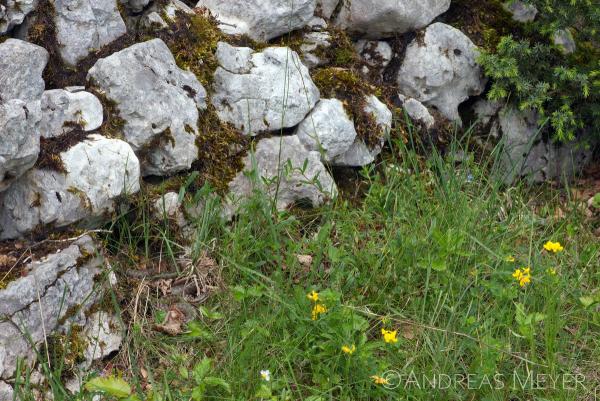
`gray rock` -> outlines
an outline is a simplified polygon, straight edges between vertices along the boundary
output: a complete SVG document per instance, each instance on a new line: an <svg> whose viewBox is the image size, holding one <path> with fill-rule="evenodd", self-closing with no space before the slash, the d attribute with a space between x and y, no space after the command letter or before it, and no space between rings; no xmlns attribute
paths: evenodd
<svg viewBox="0 0 600 401"><path fill-rule="evenodd" d="M44 48L16 39L8 39L0 44L0 103L7 102L12 99L20 99L26 102L39 100L45 88L45 84L42 77L42 73L49 59L49 54Z"/></svg>
<svg viewBox="0 0 600 401"><path fill-rule="evenodd" d="M476 101L472 108L474 113L478 120L478 124L485 126L492 122L494 117L496 117L502 106L501 102L486 100L488 99L481 99Z"/></svg>
<svg viewBox="0 0 600 401"><path fill-rule="evenodd" d="M393 36L397 34L420 29L428 25L438 16L448 10L451 0L353 0L343 6L335 21L337 25L353 34L357 34L370 39L379 39Z"/></svg>
<svg viewBox="0 0 600 401"><path fill-rule="evenodd" d="M84 236L41 259L32 262L23 269L28 274L9 283L6 288L0 291L0 379L10 379L15 372L17 359L23 358L29 366L36 360L35 347L43 343L46 337L68 326L70 322L78 324L85 321L85 312L93 305L100 294L95 279L105 264L94 241L88 236Z"/></svg>
<svg viewBox="0 0 600 401"><path fill-rule="evenodd" d="M561 29L556 31L553 35L552 39L554 44L561 50L563 54L572 54L577 50L577 46L572 34L569 30L565 29Z"/></svg>
<svg viewBox="0 0 600 401"><path fill-rule="evenodd" d="M392 59L393 55L392 47L386 41L374 41L360 40L355 43L355 47L360 56L364 59L367 64L373 67L384 68L388 66Z"/></svg>
<svg viewBox="0 0 600 401"><path fill-rule="evenodd" d="M179 0L169 0L164 7L164 11L166 16L172 20L176 19L177 12L182 12L190 14L194 13L193 9L187 6L186 4Z"/></svg>
<svg viewBox="0 0 600 401"><path fill-rule="evenodd" d="M201 0L197 3L197 7L207 7L219 21L221 30L227 34L236 35L245 34L257 41L266 41L278 37L291 31L303 28L313 17L315 9L315 0L296 0L291 2L287 0Z"/></svg>
<svg viewBox="0 0 600 401"><path fill-rule="evenodd" d="M398 83L400 92L407 96L412 97L426 105L436 107L442 115L453 121L461 122L457 107L471 96L479 95L483 92L486 81L483 77L481 67L476 63L477 54L476 47L467 36L458 30L442 23L435 23L428 27L422 39L415 39L407 48L405 58L398 74Z"/></svg>
<svg viewBox="0 0 600 401"><path fill-rule="evenodd" d="M144 10L145 7L149 4L151 0L119 0L121 4L122 4L133 12L138 13Z"/></svg>
<svg viewBox="0 0 600 401"><path fill-rule="evenodd" d="M85 360L82 364L81 368L85 369L89 369L94 361L100 360L108 356L119 349L123 340L123 328L120 322L115 315L104 312L95 312L89 316L83 333L83 337L87 344L87 346L83 352L83 356Z"/></svg>
<svg viewBox="0 0 600 401"><path fill-rule="evenodd" d="M14 99L4 104L0 103L0 192L6 190L9 185L33 167L38 157L40 146L39 124L42 117L39 101L26 103L22 100Z"/></svg>
<svg viewBox="0 0 600 401"><path fill-rule="evenodd" d="M523 23L530 22L534 21L538 12L537 8L533 5L525 3L519 0L512 0L504 3L504 8L508 11L513 15L513 19L519 22Z"/></svg>
<svg viewBox="0 0 600 401"><path fill-rule="evenodd" d="M435 120L427 108L422 103L417 100L412 98L408 98L402 95L399 95L400 101L402 102L402 106L410 118L414 120L422 123L427 129L431 129L435 124Z"/></svg>
<svg viewBox="0 0 600 401"><path fill-rule="evenodd" d="M56 11L55 20L57 32L57 39L62 57L65 62L74 66L91 52L101 48L115 40L126 33L126 26L118 10L116 0L55 0L54 5Z"/></svg>
<svg viewBox="0 0 600 401"><path fill-rule="evenodd" d="M14 399L14 392L12 387L7 383L3 381L0 381L0 401L13 401ZM0 365L2 365L2 362L0 358Z"/></svg>
<svg viewBox="0 0 600 401"><path fill-rule="evenodd" d="M337 195L337 188L333 179L320 160L320 152L307 151L302 144L297 136L274 137L260 140L256 146L256 151L245 158L245 170L239 173L229 185L229 195L225 214L230 216L234 214L244 200L251 196L254 191L260 191L273 199L278 210L282 210L298 201L307 202L314 207L318 206Z"/></svg>
<svg viewBox="0 0 600 401"><path fill-rule="evenodd" d="M195 142L198 134L197 122L200 110L206 109L206 91L192 72L182 70L177 66L174 58L165 43L158 38L133 45L106 58L98 60L88 73L88 80L117 105L120 117L125 120L124 137L141 159L143 175L168 175L189 169L198 156L198 150Z"/></svg>
<svg viewBox="0 0 600 401"><path fill-rule="evenodd" d="M303 42L300 48L302 59L304 63L307 67L312 68L326 64L330 61L319 53L331 46L331 34L325 31L323 32L308 32L303 37Z"/></svg>
<svg viewBox="0 0 600 401"><path fill-rule="evenodd" d="M39 227L62 227L75 223L86 225L92 225L104 219L115 210L117 200L139 190L140 169L138 160L128 143L115 139L108 139L98 135L91 135L88 139L60 154L65 173L42 169L32 169L0 195L0 240L20 237Z"/></svg>
<svg viewBox="0 0 600 401"><path fill-rule="evenodd" d="M102 125L103 119L103 108L101 103L98 98L89 92L81 91L73 93L65 90L58 89L43 92L41 103L42 111L42 121L40 127L41 135L46 138L56 137L72 131L73 127L68 124L78 124L82 127L84 131L92 131L97 129Z"/></svg>
<svg viewBox="0 0 600 401"><path fill-rule="evenodd" d="M519 178L525 178L531 182L557 181L569 180L576 174L582 171L591 158L591 151L584 146L582 142L574 142L563 144L549 142L543 135L545 129L539 125L539 115L533 111L521 111L508 106L499 112L499 123L502 135L502 151L500 161L500 171L501 179L509 185Z"/></svg>
<svg viewBox="0 0 600 401"><path fill-rule="evenodd" d="M388 107L375 96L367 96L364 111L371 114L375 120L379 130L380 142L369 148L359 136L346 152L338 156L333 160L333 164L339 166L363 166L372 163L382 150L386 138L388 138L392 125L393 116Z"/></svg>
<svg viewBox="0 0 600 401"><path fill-rule="evenodd" d="M38 0L7 0L0 5L0 35L5 34L14 27L23 23L26 16L37 7Z"/></svg>
<svg viewBox="0 0 600 401"><path fill-rule="evenodd" d="M309 114L299 125L296 131L298 138L309 151L318 151L321 155L321 159L325 162L331 162L336 157L344 153L351 147L355 140L357 135L353 122L347 114L345 110L342 102L336 99L321 99L313 110Z"/></svg>
<svg viewBox="0 0 600 401"><path fill-rule="evenodd" d="M328 19L331 18L340 1L341 0L316 0L316 14Z"/></svg>
<svg viewBox="0 0 600 401"><path fill-rule="evenodd" d="M255 52L251 49L233 47L225 43L219 43L217 54L220 65L215 72L214 89L212 101L221 120L230 123L248 135L254 135L266 131L277 131L283 128L290 128L299 124L316 104L320 96L318 88L314 85L307 68L301 63L298 54L286 47L270 47L261 52Z"/></svg>

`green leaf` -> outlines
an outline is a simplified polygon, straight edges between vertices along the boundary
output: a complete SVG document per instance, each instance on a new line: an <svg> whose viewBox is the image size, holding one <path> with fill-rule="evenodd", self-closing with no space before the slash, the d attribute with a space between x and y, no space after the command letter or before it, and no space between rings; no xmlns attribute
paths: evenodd
<svg viewBox="0 0 600 401"><path fill-rule="evenodd" d="M124 380L113 376L107 377L97 377L92 379L85 384L85 390L92 392L101 392L114 397L122 399L131 395L131 388L129 384Z"/></svg>
<svg viewBox="0 0 600 401"><path fill-rule="evenodd" d="M193 371L194 378L198 384L202 381L209 372L211 368L212 364L212 363L211 359L205 357L201 362L196 365Z"/></svg>
<svg viewBox="0 0 600 401"><path fill-rule="evenodd" d="M595 303L596 301L595 297L591 296L583 296L579 298L580 301L585 308L589 307Z"/></svg>
<svg viewBox="0 0 600 401"><path fill-rule="evenodd" d="M214 387L218 387L224 389L226 392L231 393L231 389L229 384L224 380L220 378L216 377L212 377L210 376L204 378L203 382L208 386Z"/></svg>

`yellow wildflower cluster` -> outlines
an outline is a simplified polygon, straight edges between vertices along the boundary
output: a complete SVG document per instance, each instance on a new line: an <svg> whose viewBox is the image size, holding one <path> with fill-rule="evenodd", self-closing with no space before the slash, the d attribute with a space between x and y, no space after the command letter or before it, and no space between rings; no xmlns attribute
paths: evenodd
<svg viewBox="0 0 600 401"><path fill-rule="evenodd" d="M382 385L389 384L389 381L386 379L382 377L377 375L372 375L371 378L375 384Z"/></svg>
<svg viewBox="0 0 600 401"><path fill-rule="evenodd" d="M520 286L523 287L531 282L531 268L529 267L525 267L520 269L516 269L512 275L512 277L516 279L519 283Z"/></svg>
<svg viewBox="0 0 600 401"><path fill-rule="evenodd" d="M341 347L341 350L345 353L349 355L351 355L356 351L356 347L354 344L350 346L345 345Z"/></svg>
<svg viewBox="0 0 600 401"><path fill-rule="evenodd" d="M549 241L544 244L544 249L549 252L557 253L563 251L564 249L560 242L555 242Z"/></svg>
<svg viewBox="0 0 600 401"><path fill-rule="evenodd" d="M383 329L382 327L381 332L385 343L397 343L398 339L397 338L397 330L392 330L394 331Z"/></svg>
<svg viewBox="0 0 600 401"><path fill-rule="evenodd" d="M325 305L321 303L318 303L319 299L319 294L313 290L311 292L307 294L307 298L313 301L314 305L312 309L311 316L312 320L317 320L321 314L327 313L327 309Z"/></svg>

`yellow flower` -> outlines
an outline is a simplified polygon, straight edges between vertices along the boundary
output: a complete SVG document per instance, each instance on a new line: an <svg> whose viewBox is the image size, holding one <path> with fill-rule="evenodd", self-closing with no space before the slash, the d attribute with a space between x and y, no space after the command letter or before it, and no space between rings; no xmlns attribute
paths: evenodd
<svg viewBox="0 0 600 401"><path fill-rule="evenodd" d="M341 350L345 353L351 355L356 351L356 347L353 343L353 345L349 346L346 345L342 346Z"/></svg>
<svg viewBox="0 0 600 401"><path fill-rule="evenodd" d="M317 302L319 299L319 294L313 290L309 293L307 294L307 298L314 302Z"/></svg>
<svg viewBox="0 0 600 401"><path fill-rule="evenodd" d="M389 384L389 381L386 379L377 375L374 375L370 377L372 378L372 379L375 384L382 385Z"/></svg>
<svg viewBox="0 0 600 401"><path fill-rule="evenodd" d="M552 276L555 276L557 273L557 269L555 268L548 268L547 271L548 274Z"/></svg>
<svg viewBox="0 0 600 401"><path fill-rule="evenodd" d="M506 262L514 263L517 260L512 256L507 256L505 259Z"/></svg>
<svg viewBox="0 0 600 401"><path fill-rule="evenodd" d="M317 320L320 314L323 314L327 312L327 309L325 305L316 303L318 304L315 304L312 310L312 320Z"/></svg>
<svg viewBox="0 0 600 401"><path fill-rule="evenodd" d="M563 246L558 242L555 242L549 241L544 244L544 249L547 251L555 253L560 252L564 250Z"/></svg>
<svg viewBox="0 0 600 401"><path fill-rule="evenodd" d="M386 330L382 328L381 331L385 343L397 343L398 339L397 338L397 330L392 331L390 330Z"/></svg>
<svg viewBox="0 0 600 401"><path fill-rule="evenodd" d="M522 287L531 282L531 269L528 265L528 267L523 267L519 269L516 269L512 275L512 276L519 284Z"/></svg>

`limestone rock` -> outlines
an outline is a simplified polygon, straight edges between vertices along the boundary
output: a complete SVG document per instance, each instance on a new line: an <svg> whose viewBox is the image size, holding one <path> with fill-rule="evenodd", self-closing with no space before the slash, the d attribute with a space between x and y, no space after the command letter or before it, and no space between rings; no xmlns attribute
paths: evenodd
<svg viewBox="0 0 600 401"><path fill-rule="evenodd" d="M331 162L336 157L344 153L351 147L355 140L357 135L353 122L349 117L344 109L343 103L336 99L321 99L314 109L311 112L300 124L297 129L296 133L299 139L309 151L316 151L320 153L324 162Z"/></svg>
<svg viewBox="0 0 600 401"><path fill-rule="evenodd" d="M0 192L6 190L10 184L32 168L36 161L40 150L40 136L38 128L42 116L39 101L26 103L22 100L14 99L4 104L0 103Z"/></svg>
<svg viewBox="0 0 600 401"><path fill-rule="evenodd" d="M393 36L397 34L420 29L428 25L438 16L448 10L451 0L353 0L344 5L336 19L336 24L353 34L362 36L371 39L379 39Z"/></svg>
<svg viewBox="0 0 600 401"><path fill-rule="evenodd" d="M533 5L524 3L523 1L517 0L512 0L504 3L504 8L512 14L514 20L523 23L530 22L534 21L538 12L537 8Z"/></svg>
<svg viewBox="0 0 600 401"><path fill-rule="evenodd" d="M42 111L42 120L40 130L42 136L47 138L59 136L73 130L72 124L79 124L84 131L92 131L97 129L102 125L103 119L103 108L101 103L97 97L89 92L81 91L72 93L66 90L57 89L43 92L41 103Z"/></svg>
<svg viewBox="0 0 600 401"><path fill-rule="evenodd" d="M565 29L560 29L555 32L552 37L553 43L560 49L563 54L570 54L574 53L577 49L576 43L572 34L569 30Z"/></svg>
<svg viewBox="0 0 600 401"><path fill-rule="evenodd" d="M142 12L146 6L150 3L151 0L120 0L120 2L133 12L136 13Z"/></svg>
<svg viewBox="0 0 600 401"><path fill-rule="evenodd" d="M322 56L319 52L331 47L331 34L323 30L323 32L308 32L303 37L303 42L300 48L301 53L304 64L308 67L311 68L326 64L330 61Z"/></svg>
<svg viewBox="0 0 600 401"><path fill-rule="evenodd" d="M0 240L20 237L39 227L62 227L75 223L90 225L102 220L115 210L117 200L139 190L140 169L138 160L128 144L117 139L108 139L98 135L91 135L88 139L61 153L60 158L64 167L64 172L33 168L0 195Z"/></svg>
<svg viewBox="0 0 600 401"><path fill-rule="evenodd" d="M5 34L14 27L23 23L26 16L37 7L38 0L7 0L0 5L0 35ZM2 400L1 396L0 400Z"/></svg>
<svg viewBox="0 0 600 401"><path fill-rule="evenodd" d="M0 379L10 379L15 372L17 359L22 358L30 365L36 360L36 353L29 340L36 346L44 342L45 337L52 334L71 322L78 324L85 323L85 313L95 302L99 293L95 279L105 265L97 245L88 235L66 244L44 258L32 262L23 268L27 274L9 283L0 293Z"/></svg>
<svg viewBox="0 0 600 401"><path fill-rule="evenodd" d="M387 67L391 61L393 56L393 50L389 43L382 41L376 41L360 40L355 43L355 47L360 56L364 59L366 63L372 67L383 68Z"/></svg>
<svg viewBox="0 0 600 401"><path fill-rule="evenodd" d="M115 315L110 314L106 312L95 312L89 316L83 333L82 333L87 345L83 353L84 360L82 368L87 369L91 366L94 361L100 360L108 356L112 353L119 350L123 339L122 333L123 329L120 322Z"/></svg>
<svg viewBox="0 0 600 401"><path fill-rule="evenodd" d="M508 106L499 112L499 123L502 135L502 150L500 164L501 179L508 184L512 184L516 179L525 178L532 182L542 182L550 180L568 180L583 169L591 157L591 152L581 143L575 142L563 144L553 143L544 138L543 130L539 125L538 115L533 111L520 111Z"/></svg>
<svg viewBox="0 0 600 401"><path fill-rule="evenodd" d="M370 148L359 136L346 152L338 156L333 160L333 164L339 166L363 166L372 163L382 150L386 138L388 138L392 125L393 115L389 108L375 96L367 96L364 111L372 115L376 123L379 130L378 134L380 138L380 143L372 144Z"/></svg>
<svg viewBox="0 0 600 401"><path fill-rule="evenodd" d="M402 102L402 106L410 118L414 120L422 123L427 129L431 129L435 124L435 120L429 111L422 103L417 100L412 98L408 98L402 95L399 95L400 101Z"/></svg>
<svg viewBox="0 0 600 401"><path fill-rule="evenodd" d="M48 61L49 57L48 52L42 47L17 39L8 39L0 44L0 103L7 102L12 99L20 99L26 102L39 100L45 88L45 84L42 77L42 73Z"/></svg>
<svg viewBox="0 0 600 401"><path fill-rule="evenodd" d="M91 52L101 48L115 40L126 33L126 26L120 14L115 0L55 0L54 5L56 11L55 20L57 32L57 39L62 57L65 62L74 66Z"/></svg>
<svg viewBox="0 0 600 401"><path fill-rule="evenodd" d="M235 35L244 34L255 40L263 42L278 37L291 31L303 28L312 19L315 9L315 0L296 0L292 2L288 0L200 0L195 7L207 7L219 21L221 30L228 34Z"/></svg>
<svg viewBox="0 0 600 401"><path fill-rule="evenodd" d="M406 55L399 72L397 81L399 86L400 92L407 96L412 97L426 105L436 107L442 115L452 121L461 122L457 107L471 96L478 95L483 92L486 81L483 77L480 66L476 62L477 55L476 47L467 36L458 30L442 23L435 23L428 27L422 39L417 38L407 48Z"/></svg>
<svg viewBox="0 0 600 401"><path fill-rule="evenodd" d="M233 215L243 200L248 198L255 191L260 191L272 198L278 197L275 201L276 207L281 211L296 202L307 202L314 207L318 206L337 195L337 188L333 179L320 160L319 152L305 150L297 135L290 136L266 138L259 141L254 152L246 157L244 171L239 173L229 185L229 202L226 208L226 214Z"/></svg>
<svg viewBox="0 0 600 401"><path fill-rule="evenodd" d="M0 401L13 401L14 399L14 393L13 389L10 385L3 381L0 381ZM0 365L2 364L0 361Z"/></svg>
<svg viewBox="0 0 600 401"><path fill-rule="evenodd" d="M125 120L124 137L141 159L143 175L168 175L189 169L198 156L198 150L195 142L198 134L197 123L200 111L206 108L206 91L192 72L182 70L177 66L173 56L164 42L158 38L137 44L97 61L88 74L88 80L111 100L116 103L121 118Z"/></svg>
<svg viewBox="0 0 600 401"><path fill-rule="evenodd" d="M316 0L316 14L328 19L331 18L340 0Z"/></svg>
<svg viewBox="0 0 600 401"><path fill-rule="evenodd" d="M254 135L266 131L277 131L283 128L291 128L301 122L319 100L320 95L309 74L307 67L301 64L298 54L286 47L269 47L260 52L256 52L248 48L233 47L225 43L218 43L217 57L220 65L215 72L213 103L220 119L233 125L248 135Z"/></svg>

